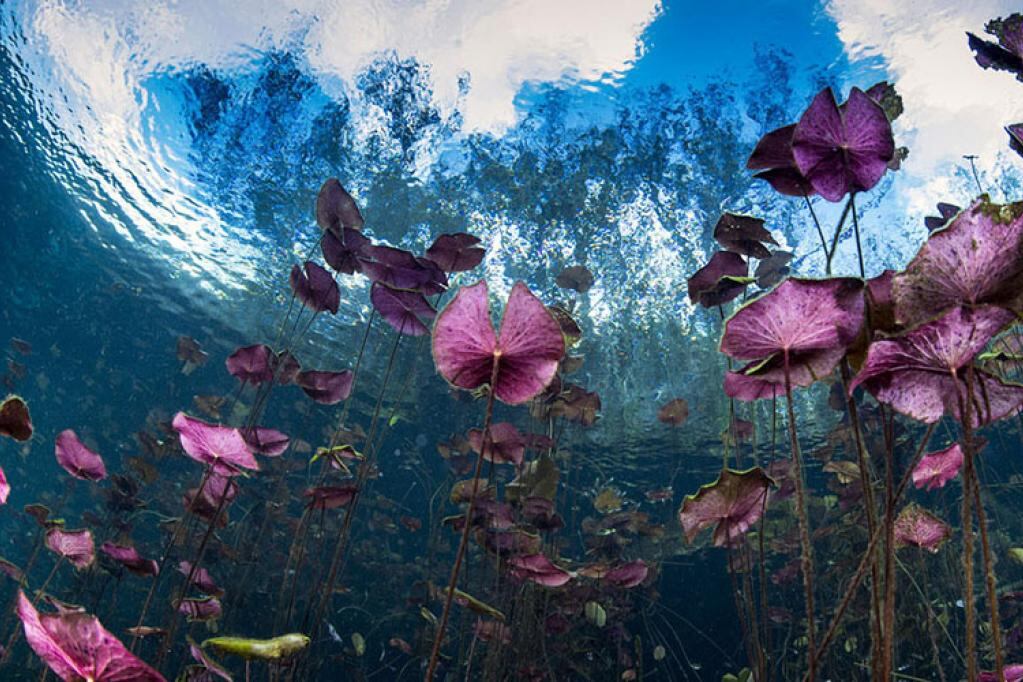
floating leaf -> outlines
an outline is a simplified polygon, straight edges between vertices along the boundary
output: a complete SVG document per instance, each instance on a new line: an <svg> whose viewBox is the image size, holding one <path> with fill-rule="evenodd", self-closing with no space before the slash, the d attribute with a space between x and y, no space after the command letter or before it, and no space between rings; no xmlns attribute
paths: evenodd
<svg viewBox="0 0 1023 682"><path fill-rule="evenodd" d="M365 248L370 245L370 240L357 230L346 227L338 233L331 231L323 233L321 241L321 251L325 262L336 271L342 274L351 275L362 271L361 259L365 257Z"/></svg>
<svg viewBox="0 0 1023 682"><path fill-rule="evenodd" d="M68 429L61 432L56 439L55 453L58 463L70 474L75 478L87 481L99 481L106 478L107 472L103 461L100 455L86 447L80 440L73 430Z"/></svg>
<svg viewBox="0 0 1023 682"><path fill-rule="evenodd" d="M387 323L400 334L411 336L421 336L429 333L429 328L422 320L431 320L436 316L436 312L426 299L421 292L415 291L394 289L377 281L371 288L371 302L374 308Z"/></svg>
<svg viewBox="0 0 1023 682"><path fill-rule="evenodd" d="M285 434L275 429L258 427L248 427L240 429L240 433L251 451L256 454L273 457L282 455L290 444L290 438Z"/></svg>
<svg viewBox="0 0 1023 682"><path fill-rule="evenodd" d="M748 277L748 266L740 255L726 251L719 251L714 254L709 262L690 277L687 282L689 298L694 302L709 308L718 306L737 298L753 280Z"/></svg>
<svg viewBox="0 0 1023 682"><path fill-rule="evenodd" d="M256 385L269 381L273 378L273 369L271 364L273 355L272 349L262 343L238 348L227 358L226 363L228 372L244 383L250 383Z"/></svg>
<svg viewBox="0 0 1023 682"><path fill-rule="evenodd" d="M814 188L797 168L792 149L792 140L796 125L792 124L768 132L759 140L747 163L747 169L762 171L754 176L766 181L777 191L783 195L803 197L815 194Z"/></svg>
<svg viewBox="0 0 1023 682"><path fill-rule="evenodd" d="M514 425L508 422L499 422L491 425L487 439L486 451L482 453L485 460L497 463L511 463L518 466L522 464L526 443L523 436ZM481 429L471 429L466 436L472 448L476 453L480 453L483 447L483 435Z"/></svg>
<svg viewBox="0 0 1023 682"><path fill-rule="evenodd" d="M337 372L331 371L306 370L299 373L296 379L296 384L314 401L321 404L331 405L345 400L350 396L354 380L354 373L348 369Z"/></svg>
<svg viewBox="0 0 1023 682"><path fill-rule="evenodd" d="M758 259L768 259L772 254L764 244L777 245L777 241L764 226L764 220L756 217L725 212L719 219L715 227L713 235L715 241L727 251Z"/></svg>
<svg viewBox="0 0 1023 682"><path fill-rule="evenodd" d="M1023 81L1023 15L1017 13L1005 18L989 21L985 28L985 32L997 38L997 42L982 39L971 33L967 32L969 48L975 53L975 60L981 68L1005 71L1015 74L1017 80Z"/></svg>
<svg viewBox="0 0 1023 682"><path fill-rule="evenodd" d="M559 587L564 585L572 579L572 574L557 566L541 553L524 556L513 556L508 559L509 572L517 579L525 580L549 587Z"/></svg>
<svg viewBox="0 0 1023 682"><path fill-rule="evenodd" d="M944 487L946 483L957 475L963 463L964 454L959 444L955 443L947 448L924 455L913 470L912 479L916 488L920 489L933 490Z"/></svg>
<svg viewBox="0 0 1023 682"><path fill-rule="evenodd" d="M118 545L108 541L103 543L100 548L102 552L116 561L132 572L140 576L151 577L159 574L159 564L154 560L144 559L133 546Z"/></svg>
<svg viewBox="0 0 1023 682"><path fill-rule="evenodd" d="M306 261L303 268L297 265L293 266L290 277L290 284L295 294L304 305L316 313L328 311L333 314L337 314L340 303L340 290L332 275L323 267L311 261Z"/></svg>
<svg viewBox="0 0 1023 682"><path fill-rule="evenodd" d="M325 231L339 232L344 228L359 230L364 224L364 220L354 199L341 184L337 178L329 178L321 187L317 197L315 210L316 220L320 228Z"/></svg>
<svg viewBox="0 0 1023 682"><path fill-rule="evenodd" d="M724 469L715 482L701 487L697 493L686 497L679 512L679 518L688 543L692 543L704 528L714 527L713 542L714 546L730 546L746 532L760 517L766 503L767 492L774 483L761 468L757 467L743 471Z"/></svg>
<svg viewBox="0 0 1023 682"><path fill-rule="evenodd" d="M916 504L910 504L901 511L894 524L895 541L899 545L908 545L922 548L932 553L936 553L941 544L952 534L949 526L932 514Z"/></svg>
<svg viewBox="0 0 1023 682"><path fill-rule="evenodd" d="M816 192L829 201L839 201L847 194L871 189L878 183L886 171L895 151L890 122L881 106L858 88L853 88L847 101L840 109L830 88L825 88L816 97L797 123L792 138L792 152L799 172L810 182Z"/></svg>
<svg viewBox="0 0 1023 682"><path fill-rule="evenodd" d="M245 469L252 470L259 470L259 465L239 429L210 424L189 416L182 412L177 412L171 424L179 434L182 447L188 456L197 461L210 466L215 473L225 476L233 476Z"/></svg>
<svg viewBox="0 0 1023 682"><path fill-rule="evenodd" d="M89 567L93 563L95 556L95 551L92 533L88 529L66 530L59 526L53 525L47 531L45 537L46 547L56 554L66 559L77 568L82 569Z"/></svg>
<svg viewBox="0 0 1023 682"><path fill-rule="evenodd" d="M6 436L18 441L26 441L31 438L33 431L32 423L27 405L20 396L8 395L0 405L0 436Z"/></svg>
<svg viewBox="0 0 1023 682"><path fill-rule="evenodd" d="M426 251L426 257L433 261L444 271L450 273L466 271L473 269L481 263L486 252L483 248L479 247L480 239L467 233L441 234Z"/></svg>
<svg viewBox="0 0 1023 682"><path fill-rule="evenodd" d="M658 412L657 418L661 422L669 425L675 427L683 425L687 421L689 414L689 407L687 401L682 398L676 398L661 406Z"/></svg>

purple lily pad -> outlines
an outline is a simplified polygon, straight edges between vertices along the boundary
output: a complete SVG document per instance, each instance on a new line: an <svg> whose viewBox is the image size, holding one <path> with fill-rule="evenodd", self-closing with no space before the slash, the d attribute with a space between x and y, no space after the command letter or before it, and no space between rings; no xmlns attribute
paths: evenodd
<svg viewBox="0 0 1023 682"><path fill-rule="evenodd" d="M198 488L193 488L186 491L183 501L185 508L211 524L217 515L218 509L222 512L236 497L238 492L238 486L229 476L219 475L215 470L208 478L200 496ZM221 512L220 525L226 525L226 517Z"/></svg>
<svg viewBox="0 0 1023 682"><path fill-rule="evenodd" d="M351 275L362 271L360 258L364 257L364 249L370 245L370 240L357 230L345 227L338 235L332 231L324 232L321 241L321 251L325 262L336 271L343 274Z"/></svg>
<svg viewBox="0 0 1023 682"><path fill-rule="evenodd" d="M611 584L621 588L628 589L638 586L645 581L649 573L649 569L643 560L637 560L615 567L604 574L603 580Z"/></svg>
<svg viewBox="0 0 1023 682"><path fill-rule="evenodd" d="M594 277L591 271L583 265L575 265L564 269L557 276L555 282L558 287L564 289L570 289L580 293L585 293L591 288L594 282Z"/></svg>
<svg viewBox="0 0 1023 682"><path fill-rule="evenodd" d="M686 400L682 398L675 398L661 406L658 411L657 418L659 422L675 427L681 426L687 421L690 411L689 406Z"/></svg>
<svg viewBox="0 0 1023 682"><path fill-rule="evenodd" d="M985 32L997 38L997 42L986 40L968 32L968 43L971 50L975 52L975 58L978 65L985 69L1002 70L1015 74L1017 79L1023 81L1023 14L1014 14L1002 19L991 20L985 27Z"/></svg>
<svg viewBox="0 0 1023 682"><path fill-rule="evenodd" d="M4 470L0 466L0 504L6 504L11 491L11 487L6 477Z"/></svg>
<svg viewBox="0 0 1023 682"><path fill-rule="evenodd" d="M334 509L346 506L351 502L358 491L357 486L353 482L340 485L327 485L310 488L303 492L303 496L309 499L308 503L311 508L321 510Z"/></svg>
<svg viewBox="0 0 1023 682"><path fill-rule="evenodd" d="M745 400L784 394L785 364L787 358L792 387L804 387L831 373L860 332L864 319L863 282L852 278L835 278L821 281L789 278L768 293L744 305L726 321L720 347L721 351L735 359L753 361L743 369L726 374L725 389L730 396Z"/></svg>
<svg viewBox="0 0 1023 682"><path fill-rule="evenodd" d="M769 289L780 283L790 272L789 264L793 258L792 252L774 251L767 258L760 260L755 271L756 284L763 289Z"/></svg>
<svg viewBox="0 0 1023 682"><path fill-rule="evenodd" d="M18 441L27 441L32 437L33 429L30 415L26 402L19 396L11 395L6 397L0 405L0 436L6 436Z"/></svg>
<svg viewBox="0 0 1023 682"><path fill-rule="evenodd" d="M747 169L763 171L753 177L767 181L778 193L789 196L809 196L815 194L813 187L796 166L792 148L792 140L796 125L791 124L766 133L757 144L747 163Z"/></svg>
<svg viewBox="0 0 1023 682"><path fill-rule="evenodd" d="M118 545L108 541L99 546L102 552L116 561L135 574L146 577L156 576L159 572L159 564L154 560L143 558L134 547Z"/></svg>
<svg viewBox="0 0 1023 682"><path fill-rule="evenodd" d="M272 457L281 456L290 444L290 439L286 434L274 429L261 427L241 428L240 432L251 452Z"/></svg>
<svg viewBox="0 0 1023 682"><path fill-rule="evenodd" d="M890 122L880 104L857 88L853 88L847 101L840 110L831 88L825 88L815 98L796 125L792 140L792 151L797 167L820 195L829 201L839 201L848 193L869 190L877 184L886 171L895 151Z"/></svg>
<svg viewBox="0 0 1023 682"><path fill-rule="evenodd" d="M426 251L426 257L438 265L443 271L451 273L471 270L481 263L485 254L485 250L477 245L481 244L479 238L466 233L441 234Z"/></svg>
<svg viewBox="0 0 1023 682"><path fill-rule="evenodd" d="M740 255L726 251L719 251L714 254L708 264L701 268L688 279L688 295L693 302L709 308L718 306L728 302L739 296L753 279L748 276L747 264Z"/></svg>
<svg viewBox="0 0 1023 682"><path fill-rule="evenodd" d="M1019 682L1023 682L1023 664L1013 664L1004 666L1003 673L1004 677L1000 681L996 671L988 672L981 672L977 678L978 682Z"/></svg>
<svg viewBox="0 0 1023 682"><path fill-rule="evenodd" d="M523 436L515 426L508 422L498 422L490 426L486 452L482 453L485 460L497 463L510 463L521 466L525 452L526 442ZM483 446L482 429L472 429L467 433L467 438L472 448L476 453L480 453Z"/></svg>
<svg viewBox="0 0 1023 682"><path fill-rule="evenodd" d="M417 291L426 296L434 295L442 293L448 289L448 280L447 273L443 270L438 265L428 258L422 257L417 257L416 262L428 272L427 280L417 288Z"/></svg>
<svg viewBox="0 0 1023 682"><path fill-rule="evenodd" d="M422 294L418 291L394 289L380 282L375 282L371 289L371 303L384 320L400 334L411 336L421 336L429 333L429 328L422 320L432 320L437 313Z"/></svg>
<svg viewBox="0 0 1023 682"><path fill-rule="evenodd" d="M88 680L95 682L166 682L164 678L155 670L130 653L116 637L104 628L96 617L82 612L61 614L40 614L25 595L18 591L17 614L23 625L26 639L31 648L56 675L65 681Z"/></svg>
<svg viewBox="0 0 1023 682"><path fill-rule="evenodd" d="M363 248L360 258L362 270L371 281L385 284L395 289L418 290L431 284L435 278L433 270L422 263L410 251L382 245L368 245Z"/></svg>
<svg viewBox="0 0 1023 682"><path fill-rule="evenodd" d="M336 178L329 178L321 187L317 197L315 211L317 223L322 230L338 233L344 228L359 230L364 224L364 220L355 201Z"/></svg>
<svg viewBox="0 0 1023 682"><path fill-rule="evenodd" d="M194 570L191 562L182 560L178 563L177 571L187 578L191 574L191 584L207 595L211 595L217 597L223 597L224 591L216 582L206 568L199 567Z"/></svg>
<svg viewBox="0 0 1023 682"><path fill-rule="evenodd" d="M862 384L878 401L891 405L896 411L926 423L935 423L946 413L960 418L959 397L965 400L967 395L965 369L996 333L1016 317L1010 312L990 305L976 308L959 307L900 336L876 341L870 345L865 362L849 387L850 392ZM976 382L972 413L975 426L991 422L1017 411L1023 402L1023 386L1006 383L981 369L973 369Z"/></svg>
<svg viewBox="0 0 1023 682"><path fill-rule="evenodd" d="M226 476L233 476L245 469L252 470L259 470L259 465L239 429L206 423L179 411L174 418L171 424L179 434L180 442L187 455L197 461L210 466L215 473Z"/></svg>
<svg viewBox="0 0 1023 682"><path fill-rule="evenodd" d="M942 450L926 454L920 460L912 473L912 479L916 489L925 489L929 491L944 487L946 483L957 475L963 463L964 454L959 444L957 443Z"/></svg>
<svg viewBox="0 0 1023 682"><path fill-rule="evenodd" d="M907 326L923 322L954 306L988 304L1000 305L1013 310L1021 310L1020 292L1023 287L1023 203L996 205L982 197L952 220L946 228L931 234L904 272L896 276L893 286L897 321Z"/></svg>
<svg viewBox="0 0 1023 682"><path fill-rule="evenodd" d="M45 541L46 547L59 556L64 558L77 568L82 569L89 567L93 563L95 556L95 550L92 533L88 529L66 530L59 526L50 526L45 535Z"/></svg>
<svg viewBox="0 0 1023 682"><path fill-rule="evenodd" d="M507 561L510 572L517 580L525 580L548 587L560 587L572 580L572 574L557 566L542 554L529 555L512 556Z"/></svg>
<svg viewBox="0 0 1023 682"><path fill-rule="evenodd" d="M894 532L897 545L919 547L935 554L942 543L950 537L951 529L946 523L918 505L910 504L900 512L894 523Z"/></svg>
<svg viewBox="0 0 1023 682"><path fill-rule="evenodd" d="M559 324L539 299L521 281L515 284L509 297L498 337L491 322L487 284L482 281L474 285L462 288L436 319L433 336L433 355L437 369L448 382L460 388L475 389L491 381L496 362L496 380L491 388L498 399L508 404L521 404L541 393L555 377L558 365L565 351L565 341Z"/></svg>
<svg viewBox="0 0 1023 682"><path fill-rule="evenodd" d="M58 462L72 477L82 480L95 482L106 478L107 472L101 456L84 445L73 430L68 429L61 432L56 439L55 454Z"/></svg>
<svg viewBox="0 0 1023 682"><path fill-rule="evenodd" d="M713 235L715 241L727 251L760 260L769 258L772 254L764 244L777 245L777 241L764 226L764 220L752 216L730 213L724 213L719 219L715 227Z"/></svg>
<svg viewBox="0 0 1023 682"><path fill-rule="evenodd" d="M338 372L330 371L307 370L299 373L295 383L314 401L321 404L332 405L347 399L351 392L354 379L354 374L349 370L343 370Z"/></svg>
<svg viewBox="0 0 1023 682"><path fill-rule="evenodd" d="M1011 149L1021 156L1023 156L1023 123L1010 124L1004 129L1009 136L1009 144Z"/></svg>
<svg viewBox="0 0 1023 682"><path fill-rule="evenodd" d="M879 275L867 280L866 285L867 301L870 317L872 332L878 332L893 333L899 329L895 317L895 306L893 294L893 285L896 272L890 269L886 269Z"/></svg>
<svg viewBox="0 0 1023 682"><path fill-rule="evenodd" d="M290 284L295 294L305 306L317 313L327 311L333 314L337 314L340 303L340 290L332 275L323 267L311 261L306 261L303 268L297 265L293 266L290 277Z"/></svg>
<svg viewBox="0 0 1023 682"><path fill-rule="evenodd" d="M295 356L286 349L270 357L270 366L272 371L276 376L276 382L281 385L285 385L294 383L301 369L301 365Z"/></svg>
<svg viewBox="0 0 1023 682"><path fill-rule="evenodd" d="M244 383L250 383L256 385L269 381L273 378L272 358L274 358L272 348L263 344L257 344L238 348L226 359L226 366L229 373Z"/></svg>
<svg viewBox="0 0 1023 682"><path fill-rule="evenodd" d="M183 599L178 603L177 610L185 616L188 622L205 622L217 620L222 616L222 605L219 599L212 596L201 598L187 598Z"/></svg>
<svg viewBox="0 0 1023 682"><path fill-rule="evenodd" d="M679 512L679 518L688 543L692 543L700 532L706 528L714 527L713 542L714 546L731 546L759 519L764 508L767 494L773 482L760 467L743 471L724 469L714 483L702 486L696 494L686 496Z"/></svg>
<svg viewBox="0 0 1023 682"><path fill-rule="evenodd" d="M945 226L955 215L961 211L961 207L945 202L938 202L937 207L939 216L929 216L925 217L925 226L930 233Z"/></svg>

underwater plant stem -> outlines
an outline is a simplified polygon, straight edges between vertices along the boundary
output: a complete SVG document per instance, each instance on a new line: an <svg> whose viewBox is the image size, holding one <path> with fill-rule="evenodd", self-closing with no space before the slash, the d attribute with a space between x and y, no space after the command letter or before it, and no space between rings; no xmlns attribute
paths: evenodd
<svg viewBox="0 0 1023 682"><path fill-rule="evenodd" d="M449 580L445 603L440 622L437 627L429 661L424 678L425 682L432 682L449 617L458 577L468 544L468 539L472 525L472 519L484 457L490 436L489 430L492 419L495 400L494 388L496 385L500 363L500 355L494 357L482 434L482 440L480 454L477 460L473 478L472 493L468 502L463 530Z"/></svg>
<svg viewBox="0 0 1023 682"><path fill-rule="evenodd" d="M833 259L837 250L837 246L841 232L850 210L850 203L847 202L834 233L830 250L826 254L827 258L826 263L826 272L827 276L831 277L831 267Z"/></svg>
<svg viewBox="0 0 1023 682"><path fill-rule="evenodd" d="M821 640L817 655L818 660L822 660L840 625L843 617L866 573L866 569L873 560L875 550L880 539L882 528L877 528L871 537L856 572L850 582L835 612L830 625ZM909 464L894 494L894 502L898 502L911 479L911 473L920 459L935 428L936 424L929 424L913 458ZM804 682L810 679L804 676Z"/></svg>
<svg viewBox="0 0 1023 682"><path fill-rule="evenodd" d="M989 540L986 517L981 496L980 483L975 464L975 447L973 438L972 417L974 402L974 372L972 364L968 366L966 379L967 389L966 404L964 413L963 428L966 466L964 472L964 497L973 496L976 507L977 522L980 534L988 605L996 668L996 678L1001 682L1004 678L1004 656L1002 648L1000 619L997 595L997 588Z"/></svg>
<svg viewBox="0 0 1023 682"><path fill-rule="evenodd" d="M893 668L895 637L894 636L895 618L896 580L894 568L895 546L894 533L895 511L894 486L894 441L887 432L888 424L883 424L886 434L885 461L885 516L884 593L884 615L882 631L881 679L891 679Z"/></svg>
<svg viewBox="0 0 1023 682"><path fill-rule="evenodd" d="M801 566L803 577L807 623L807 664L809 680L815 680L817 655L814 618L813 565L812 545L807 514L804 476L795 422L795 416L793 403L788 350L783 351L787 415L791 442L796 494L796 509L801 545Z"/></svg>
<svg viewBox="0 0 1023 682"><path fill-rule="evenodd" d="M819 236L826 261L827 275L830 276L830 264L831 260L827 242L822 227L810 200L808 195L804 192L803 197Z"/></svg>
<svg viewBox="0 0 1023 682"><path fill-rule="evenodd" d="M975 164L976 155L964 155L963 159L964 158L969 162L974 180L977 187L979 193L982 194L984 193Z"/></svg>
<svg viewBox="0 0 1023 682"><path fill-rule="evenodd" d="M855 204L855 192L850 194L849 203L851 210L853 220L854 232L857 250L860 278L865 280L865 271L862 247L858 220L858 216Z"/></svg>

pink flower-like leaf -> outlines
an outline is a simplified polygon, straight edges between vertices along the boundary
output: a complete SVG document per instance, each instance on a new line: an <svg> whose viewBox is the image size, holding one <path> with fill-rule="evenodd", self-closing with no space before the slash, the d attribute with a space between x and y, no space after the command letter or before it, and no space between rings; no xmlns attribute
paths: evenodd
<svg viewBox="0 0 1023 682"><path fill-rule="evenodd" d="M792 124L768 132L759 141L747 162L747 168L762 171L754 176L766 181L779 193L789 196L809 196L816 193L813 187L797 168L792 149L792 140L796 125Z"/></svg>
<svg viewBox="0 0 1023 682"><path fill-rule="evenodd" d="M641 584L647 577L649 573L649 569L643 560L636 560L613 568L603 575L603 580L615 586L627 589L635 587Z"/></svg>
<svg viewBox="0 0 1023 682"><path fill-rule="evenodd" d="M426 257L433 261L445 272L451 273L471 270L481 263L486 251L480 246L480 238L466 233L441 234L426 251Z"/></svg>
<svg viewBox="0 0 1023 682"><path fill-rule="evenodd" d="M360 262L363 273L374 282L380 282L395 289L419 290L426 286L429 291L423 293L435 293L433 285L436 275L432 268L421 262L409 251L383 245L367 245L361 249Z"/></svg>
<svg viewBox="0 0 1023 682"><path fill-rule="evenodd" d="M981 672L977 678L978 682L1023 682L1023 664L1012 664L1004 666L1003 671L1004 675L1003 680L999 680L997 672Z"/></svg>
<svg viewBox="0 0 1023 682"><path fill-rule="evenodd" d="M571 573L559 567L543 554L532 554L528 555L511 556L507 561L510 572L517 580L525 580L548 587L559 587L568 583L573 577Z"/></svg>
<svg viewBox="0 0 1023 682"><path fill-rule="evenodd" d="M764 220L753 216L725 212L719 219L715 227L713 235L715 241L727 251L758 259L766 259L770 257L771 253L765 244L777 245L777 241L764 226Z"/></svg>
<svg viewBox="0 0 1023 682"><path fill-rule="evenodd" d="M280 456L286 451L290 443L290 438L284 433L274 429L259 426L240 429L240 433L251 451L256 454L272 457Z"/></svg>
<svg viewBox="0 0 1023 682"><path fill-rule="evenodd" d="M353 198L341 184L337 178L329 178L321 187L316 200L315 213L317 223L322 230L338 233L344 228L359 230L364 224L364 220L358 207Z"/></svg>
<svg viewBox="0 0 1023 682"><path fill-rule="evenodd" d="M323 233L321 241L321 250L325 262L336 271L342 274L351 275L362 271L362 264L360 259L364 258L364 249L370 245L370 240L357 230L347 227L337 233L330 231Z"/></svg>
<svg viewBox="0 0 1023 682"><path fill-rule="evenodd" d="M558 364L565 352L565 341L559 324L539 299L521 281L515 284L508 300L498 337L491 322L487 284L482 281L474 285L462 288L436 319L433 336L433 355L437 369L448 382L460 388L475 389L491 381L496 362L496 379L491 387L498 399L508 404L521 404L533 398L545 389L556 376Z"/></svg>
<svg viewBox="0 0 1023 682"><path fill-rule="evenodd" d="M11 491L11 487L6 477L4 470L0 466L0 504L6 504L8 498Z"/></svg>
<svg viewBox="0 0 1023 682"><path fill-rule="evenodd" d="M944 487L946 483L957 475L963 463L964 454L959 444L957 443L942 450L926 454L920 460L912 473L912 480L917 489L933 490Z"/></svg>
<svg viewBox="0 0 1023 682"><path fill-rule="evenodd" d="M193 571L191 562L183 560L178 563L177 571L187 578L191 575L191 584L207 595L218 597L223 597L225 591L221 589L206 568L198 567Z"/></svg>
<svg viewBox="0 0 1023 682"><path fill-rule="evenodd" d="M50 526L45 535L45 543L47 548L68 561L77 568L82 569L89 567L95 559L95 548L92 534L88 529L70 530L65 530L60 526Z"/></svg>
<svg viewBox="0 0 1023 682"><path fill-rule="evenodd" d="M940 519L914 503L904 508L896 519L894 525L895 540L898 545L919 547L935 554L942 543L950 537L951 533L950 527Z"/></svg>
<svg viewBox="0 0 1023 682"><path fill-rule="evenodd" d="M858 88L853 88L847 101L840 109L831 89L827 87L818 94L795 127L792 140L792 152L798 169L808 180L816 192L829 201L839 201L848 193L869 190L877 184L886 171L895 151L894 141L890 123L882 106Z"/></svg>
<svg viewBox="0 0 1023 682"><path fill-rule="evenodd" d="M850 392L861 385L879 401L891 405L896 411L926 423L935 423L946 413L961 419L960 400L965 404L968 394L966 371L973 371L975 379L973 402L970 406L971 422L974 426L986 424L1016 412L1023 403L1023 386L1008 383L978 368L968 369L975 357L997 332L1016 317L1010 312L990 305L974 308L958 307L899 336L876 341L870 345L865 362L849 387Z"/></svg>
<svg viewBox="0 0 1023 682"><path fill-rule="evenodd" d="M692 543L700 532L706 528L714 527L713 542L714 546L731 546L759 519L765 507L768 490L774 483L761 468L757 467L743 471L724 469L715 482L702 486L696 494L686 496L679 512L679 518L688 543Z"/></svg>
<svg viewBox="0 0 1023 682"><path fill-rule="evenodd" d="M96 682L166 682L159 673L129 652L115 636L105 629L96 617L82 612L59 614L40 614L25 595L18 591L17 614L23 625L26 639L31 648L56 675L66 682L85 680Z"/></svg>
<svg viewBox="0 0 1023 682"><path fill-rule="evenodd" d="M222 615L222 605L219 598L212 596L201 598L187 598L181 599L177 606L177 611L185 615L188 622L206 622L219 619Z"/></svg>
<svg viewBox="0 0 1023 682"><path fill-rule="evenodd" d="M310 508L321 510L335 509L346 506L351 502L358 491L358 487L352 483L346 483L341 485L327 485L310 488L303 492L303 496L309 499L308 504Z"/></svg>
<svg viewBox="0 0 1023 682"><path fill-rule="evenodd" d="M1023 310L1020 293L1023 289L1023 203L1003 205L993 204L984 197L956 215L945 228L932 233L905 270L894 277L893 290L897 322L907 326L919 324L957 305L998 305L1018 312Z"/></svg>
<svg viewBox="0 0 1023 682"><path fill-rule="evenodd" d="M106 478L107 472L101 456L84 445L73 430L68 429L61 432L56 438L55 453L58 463L73 477L82 480L95 482Z"/></svg>
<svg viewBox="0 0 1023 682"><path fill-rule="evenodd" d="M197 461L210 466L215 473L225 476L233 476L244 470L259 470L259 465L239 429L210 424L180 412L173 418L172 425L178 432L182 447L188 456Z"/></svg>

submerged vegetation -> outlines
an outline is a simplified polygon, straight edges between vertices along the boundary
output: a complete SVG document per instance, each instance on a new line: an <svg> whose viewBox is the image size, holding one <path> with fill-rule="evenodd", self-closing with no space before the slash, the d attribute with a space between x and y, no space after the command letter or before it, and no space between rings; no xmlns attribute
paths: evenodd
<svg viewBox="0 0 1023 682"><path fill-rule="evenodd" d="M0 403L0 465L0 505L31 529L10 543L19 560L0 559L10 597L0 618L0 674L6 679L122 680L303 679L707 679L700 659L717 658L722 680L924 679L1023 680L1023 593L1002 572L1023 561L994 493L1001 476L984 468L985 452L1023 438L1023 334L1023 202L998 204L982 191L965 209L943 202L926 222L930 234L904 269L868 278L859 205L908 155L891 130L903 104L893 85L882 82L838 100L831 87L820 90L797 121L766 133L752 150L746 166L796 206L820 243L819 264L797 262L770 228L776 218L724 212L712 231L719 249L688 280L688 299L711 312L720 339L719 386L693 386L688 396L664 396L650 417L673 434L686 429L692 402L718 403L721 440L707 445L721 468L671 510L682 452L670 477L635 501L607 475L590 491L581 482L584 433L600 424L602 399L583 379L581 302L603 275L577 262L556 277L562 301L544 301L521 280L511 286L496 327L484 243L466 232L447 232L415 252L373 240L357 201L335 177L322 184L312 213L319 230L314 249L281 271L291 290L271 337L237 347L222 362L237 383L231 396L195 395L194 405L154 407L122 469L91 438L66 427L53 440L55 460L67 475L45 500L16 509L6 504L26 473L12 445L34 439L30 406L16 394ZM699 609L680 614L662 600L663 581L680 557L705 562L724 577L706 587L733 609L727 625L705 626ZM308 366L302 355L317 324L348 325L345 279L367 282L370 313L357 329L358 344L330 349L327 364ZM434 370L448 385L444 405L462 427L438 443L400 433L423 397L413 382ZM1023 15L988 24L994 41L968 36L979 66L1023 75ZM185 376L219 365L197 340L181 335L175 355ZM824 440L808 425L818 397L833 414ZM856 272L834 273L838 248L855 248ZM373 491L386 476L408 485L400 500ZM174 461L189 463L187 484L160 475ZM842 205L834 230L819 219L824 202ZM1018 124L1011 124L1009 145L1023 156ZM813 280L798 268L816 267L827 277ZM13 338L16 352L31 355L31 344Z"/></svg>

